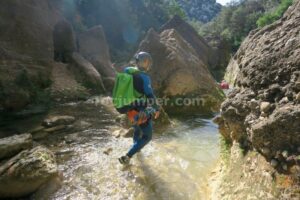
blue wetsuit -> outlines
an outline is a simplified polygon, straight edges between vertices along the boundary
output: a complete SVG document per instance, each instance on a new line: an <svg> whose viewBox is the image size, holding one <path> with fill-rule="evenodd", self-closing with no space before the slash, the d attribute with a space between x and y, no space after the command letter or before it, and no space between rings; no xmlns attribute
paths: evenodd
<svg viewBox="0 0 300 200"><path fill-rule="evenodd" d="M134 87L139 93L143 94L147 98L148 102L142 103L141 104L133 105L131 109L133 109L137 111L141 111L145 110L146 107L149 106L149 100L151 101L150 106L151 106L157 111L159 110L157 104L156 105L156 100L151 84L151 80L149 76L144 72L141 72L134 74ZM135 125L134 128L133 145L127 154L130 158L139 151L147 144L151 141L153 129L151 116L149 116L148 120L144 123L139 125ZM124 72L128 73L128 68L126 68Z"/></svg>

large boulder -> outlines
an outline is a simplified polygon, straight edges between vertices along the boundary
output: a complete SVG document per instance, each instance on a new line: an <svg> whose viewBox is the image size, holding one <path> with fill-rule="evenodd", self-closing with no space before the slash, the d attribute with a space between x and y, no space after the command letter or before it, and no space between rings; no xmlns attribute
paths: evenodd
<svg viewBox="0 0 300 200"><path fill-rule="evenodd" d="M206 65L210 66L214 63L213 61L215 60L214 56L214 52L213 50L203 38L197 33L195 29L180 17L176 15L161 27L160 31L162 32L169 29L174 29L181 35L183 39L187 41L195 50L201 61L202 60Z"/></svg>
<svg viewBox="0 0 300 200"><path fill-rule="evenodd" d="M172 29L163 31L161 34L156 33L152 28L140 45L139 50L148 52L153 56L154 64L150 72L155 92L158 97L164 97L166 101L164 106L167 112L170 113L197 112L200 110L217 110L221 103L222 97L222 93L208 70L206 65L201 61L193 47L186 42L176 30Z"/></svg>
<svg viewBox="0 0 300 200"><path fill-rule="evenodd" d="M0 33L0 83L0 105L5 109L21 109L36 98L36 94L48 87L50 83L51 67L48 63L53 59L54 52L53 37L53 31L56 23L64 19L53 1L45 0L36 0L28 1L13 0L9 1L0 1L0 30L6 30Z"/></svg>
<svg viewBox="0 0 300 200"><path fill-rule="evenodd" d="M79 82L83 84L86 87L93 90L98 93L102 93L106 91L105 87L103 83L101 75L99 73L91 63L84 58L79 54L77 53L73 53L72 56L72 66L71 64L72 71L74 71Z"/></svg>
<svg viewBox="0 0 300 200"><path fill-rule="evenodd" d="M45 183L58 174L58 170L54 154L46 148L38 146L30 150L23 151L0 166L0 198L11 198L22 197L30 194L34 192Z"/></svg>
<svg viewBox="0 0 300 200"><path fill-rule="evenodd" d="M300 125L300 106L299 102L300 82L300 39L299 35L300 29L300 1L298 0L287 11L281 19L259 30L252 31L245 40L236 54L232 59L228 68L228 79L240 89L235 90L228 95L228 99L222 104L221 113L221 117L218 121L220 125L222 134L230 141L237 141L249 147L254 147L266 157L278 159L276 155L284 150L288 150L290 154L299 154L297 149L300 145L300 139L299 135Z"/></svg>
<svg viewBox="0 0 300 200"><path fill-rule="evenodd" d="M5 159L3 158L8 158L17 154L21 151L32 147L32 138L31 134L24 134L20 135L17 135L0 139L0 160Z"/></svg>
<svg viewBox="0 0 300 200"><path fill-rule="evenodd" d="M65 20L60 20L54 27L53 33L54 53L54 60L58 62L68 63L70 60L72 54L76 49L75 39L72 26L70 23Z"/></svg>
<svg viewBox="0 0 300 200"><path fill-rule="evenodd" d="M104 77L115 77L115 71L113 67L112 66L110 59L109 49L104 32L102 26L96 26L92 28L80 34L79 33L78 39L79 51L84 57L86 59L93 64L100 74Z"/></svg>

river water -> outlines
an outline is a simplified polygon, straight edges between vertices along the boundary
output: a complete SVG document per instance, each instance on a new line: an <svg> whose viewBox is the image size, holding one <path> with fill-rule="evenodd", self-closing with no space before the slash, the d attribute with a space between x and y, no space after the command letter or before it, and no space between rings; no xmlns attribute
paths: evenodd
<svg viewBox="0 0 300 200"><path fill-rule="evenodd" d="M49 114L54 115L70 115L74 116L79 120L83 120L92 124L90 128L77 132L54 134L41 142L53 151L57 156L58 165L63 177L62 187L54 193L51 193L46 196L42 195L41 199L57 199L83 200L88 199L119 200L123 199L144 200L157 200L161 199L165 200L207 199L209 192L207 185L208 179L211 171L215 166L219 156L219 139L217 127L211 122L212 115L202 115L179 118L172 119L173 125L163 131L154 129L154 137L150 144L148 145L132 159L130 166L123 166L118 162L117 158L126 153L129 148L132 144L132 139L124 138L117 138L111 135L111 129L116 129L115 124L115 117L102 106L98 106L81 103L75 103L55 107Z"/></svg>

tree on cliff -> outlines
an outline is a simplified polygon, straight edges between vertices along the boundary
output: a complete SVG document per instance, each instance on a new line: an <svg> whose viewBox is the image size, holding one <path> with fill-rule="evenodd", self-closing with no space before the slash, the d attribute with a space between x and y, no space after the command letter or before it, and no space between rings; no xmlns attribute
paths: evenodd
<svg viewBox="0 0 300 200"><path fill-rule="evenodd" d="M292 2L292 0L254 0L256 1L248 0L242 0L240 1L233 1L223 8L219 15L212 21L200 27L200 34L213 43L217 40L222 41L226 41L231 45L231 49L234 53L238 49L244 39L249 33L252 30L263 26L271 23L276 20L280 18Z"/></svg>

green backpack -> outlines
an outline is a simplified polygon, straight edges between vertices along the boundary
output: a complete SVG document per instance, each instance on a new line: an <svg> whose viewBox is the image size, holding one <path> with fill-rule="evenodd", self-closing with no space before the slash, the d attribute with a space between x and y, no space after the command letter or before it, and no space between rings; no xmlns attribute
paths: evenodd
<svg viewBox="0 0 300 200"><path fill-rule="evenodd" d="M127 69L127 73L117 73L115 85L114 86L112 98L113 98L113 103L118 112L122 113L122 114L127 112L128 110L129 105L143 97L143 94L142 94L138 92L134 89L134 79L133 75L140 72L137 68L133 67L128 67Z"/></svg>

